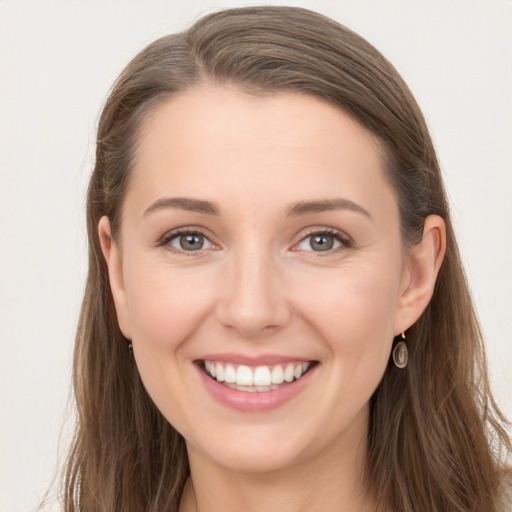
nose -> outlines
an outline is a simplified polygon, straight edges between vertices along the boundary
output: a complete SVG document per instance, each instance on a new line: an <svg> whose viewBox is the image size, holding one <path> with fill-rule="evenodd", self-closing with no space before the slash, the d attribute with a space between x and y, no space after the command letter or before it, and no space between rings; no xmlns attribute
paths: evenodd
<svg viewBox="0 0 512 512"><path fill-rule="evenodd" d="M220 299L217 305L217 318L224 326L237 331L243 338L252 339L267 335L283 327L289 322L291 315L291 309L284 290L282 273L272 256L261 251L253 249L235 254L231 257L224 270L218 292Z"/></svg>

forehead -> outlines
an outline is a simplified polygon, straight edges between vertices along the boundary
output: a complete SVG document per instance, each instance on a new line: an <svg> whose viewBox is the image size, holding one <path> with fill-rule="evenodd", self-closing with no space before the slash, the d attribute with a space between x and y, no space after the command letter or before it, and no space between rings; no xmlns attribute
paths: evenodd
<svg viewBox="0 0 512 512"><path fill-rule="evenodd" d="M366 197L366 202L377 201L379 194L393 194L385 177L383 150L380 144L370 133L343 111L315 97L294 93L281 93L262 95L252 95L235 88L211 86L193 89L169 99L152 112L143 123L137 148L134 170L128 195L135 193L146 203L154 200L156 196L165 194L191 196L201 195L206 198L228 198L249 201L252 195L265 191L267 201L303 200L312 195L323 197L348 193L358 202L374 188L372 197Z"/></svg>
<svg viewBox="0 0 512 512"><path fill-rule="evenodd" d="M383 154L383 149L379 141L347 113L342 110L315 96L293 92L282 92L258 94L252 94L234 86L200 86L173 96L149 114L142 124L138 147L138 155L151 149L162 149L162 138L172 134L176 143L186 148L200 140L201 146L222 144L251 143L255 145L273 143L289 144L305 150L313 145L312 135L323 135L326 149L332 142L332 150L337 145L341 150L344 140L352 145L357 140L357 146L372 146L373 150ZM218 136L222 137L222 141L218 141Z"/></svg>

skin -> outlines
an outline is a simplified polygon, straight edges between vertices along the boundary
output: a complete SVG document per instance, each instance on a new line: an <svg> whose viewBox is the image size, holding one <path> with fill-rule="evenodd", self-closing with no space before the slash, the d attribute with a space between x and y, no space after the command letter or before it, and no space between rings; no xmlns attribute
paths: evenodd
<svg viewBox="0 0 512 512"><path fill-rule="evenodd" d="M427 217L422 243L408 249L401 241L396 197L385 176L380 144L347 114L311 96L287 93L254 97L234 88L202 86L170 99L145 120L138 148L135 168L123 206L120 238L112 240L108 218L101 219L99 230L121 330L133 343L134 355L145 386L163 415L185 437L192 471L181 502L181 511L262 510L266 507L285 511L372 510L372 501L362 486L370 398L380 381L389 359L393 338L415 323L430 300L445 248L444 223L438 216ZM212 352L250 355L279 354L318 362L299 395L270 411L240 412L214 401L203 385L195 361ZM191 198L215 203L219 215L160 204L162 198ZM184 226L202 235L203 249L186 252L169 233ZM290 214L292 204L336 199L350 200L340 208ZM328 229L325 241L334 243L333 250L319 251L311 243L311 234Z"/></svg>

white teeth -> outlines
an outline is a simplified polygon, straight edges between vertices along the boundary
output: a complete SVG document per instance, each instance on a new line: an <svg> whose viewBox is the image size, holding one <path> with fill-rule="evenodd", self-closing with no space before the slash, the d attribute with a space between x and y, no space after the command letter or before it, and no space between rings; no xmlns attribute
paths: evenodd
<svg viewBox="0 0 512 512"><path fill-rule="evenodd" d="M287 382L292 382L294 379L294 372L295 368L293 364L288 364L285 370L284 371L284 380Z"/></svg>
<svg viewBox="0 0 512 512"><path fill-rule="evenodd" d="M215 369L216 373L215 377L218 382L222 382L225 380L224 373L224 369L221 364L217 362L215 365ZM213 366L213 365L214 364L210 365Z"/></svg>
<svg viewBox="0 0 512 512"><path fill-rule="evenodd" d="M278 388L279 386L278 385L264 386L243 386L231 383L225 383L226 386L237 390L249 392L259 392L270 391Z"/></svg>
<svg viewBox="0 0 512 512"><path fill-rule="evenodd" d="M236 384L244 386L253 386L254 382L252 369L247 366L241 364L236 371Z"/></svg>
<svg viewBox="0 0 512 512"><path fill-rule="evenodd" d="M272 382L272 377L269 368L266 366L260 366L255 369L254 374L254 386L269 386Z"/></svg>
<svg viewBox="0 0 512 512"><path fill-rule="evenodd" d="M285 382L290 383L299 378L306 372L310 365L310 362L298 363L288 363L284 369L282 365L276 365L272 367L266 366L259 366L253 369L245 365L241 365L237 367L235 365L212 361L204 361L204 368L206 372L215 379L234 389L251 392L258 391L270 391L277 388Z"/></svg>
<svg viewBox="0 0 512 512"><path fill-rule="evenodd" d="M231 383L235 383L236 381L236 372L235 368L231 365L227 364L225 369L224 378L226 382Z"/></svg>
<svg viewBox="0 0 512 512"><path fill-rule="evenodd" d="M267 386L256 386L256 390L259 392L270 391L278 388L280 386L274 385L271 385Z"/></svg>
<svg viewBox="0 0 512 512"><path fill-rule="evenodd" d="M273 368L271 376L271 380L273 384L282 384L284 380L284 373L283 369L281 365L277 365Z"/></svg>

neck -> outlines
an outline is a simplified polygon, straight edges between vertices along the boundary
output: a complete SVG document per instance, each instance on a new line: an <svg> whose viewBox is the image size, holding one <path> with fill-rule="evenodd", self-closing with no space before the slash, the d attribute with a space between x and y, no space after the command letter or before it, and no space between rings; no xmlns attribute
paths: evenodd
<svg viewBox="0 0 512 512"><path fill-rule="evenodd" d="M243 510L247 512L255 512L263 510L281 510L287 512L328 512L333 511L356 512L369 512L374 510L374 504L365 490L363 482L363 475L366 456L366 437L347 443L335 443L328 445L313 457L283 468L264 472L243 472L217 465L210 459L196 452L192 447L188 447L191 471L191 476L185 488L180 506L180 512L224 512L228 510Z"/></svg>

